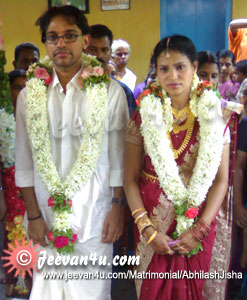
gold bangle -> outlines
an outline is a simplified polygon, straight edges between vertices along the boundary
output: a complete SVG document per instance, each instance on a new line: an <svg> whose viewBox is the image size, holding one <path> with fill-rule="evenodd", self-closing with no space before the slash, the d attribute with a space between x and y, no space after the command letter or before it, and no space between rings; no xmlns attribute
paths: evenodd
<svg viewBox="0 0 247 300"><path fill-rule="evenodd" d="M157 234L157 231L155 230L148 240L147 239L146 244L149 244L153 241Z"/></svg>
<svg viewBox="0 0 247 300"><path fill-rule="evenodd" d="M140 215L139 214L135 220L136 225L140 219L146 215L147 215L147 211L144 211L146 212L142 212Z"/></svg>
<svg viewBox="0 0 247 300"><path fill-rule="evenodd" d="M140 218L137 223L137 226L140 234L141 236L145 228L150 227L150 226L154 228L155 229L154 225L149 218Z"/></svg>
<svg viewBox="0 0 247 300"><path fill-rule="evenodd" d="M144 208L140 208L135 210L132 212L132 216L133 218L135 214L139 212L146 211L146 209Z"/></svg>

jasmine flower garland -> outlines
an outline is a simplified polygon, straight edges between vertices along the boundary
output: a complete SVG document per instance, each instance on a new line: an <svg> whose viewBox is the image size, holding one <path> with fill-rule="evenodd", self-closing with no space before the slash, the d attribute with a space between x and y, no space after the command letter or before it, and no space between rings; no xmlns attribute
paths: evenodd
<svg viewBox="0 0 247 300"><path fill-rule="evenodd" d="M88 181L91 177L96 166L100 153L104 130L104 124L107 111L107 84L109 80L108 76L95 57L86 54L82 54L82 72L79 78L82 89L86 91L86 96L87 106L82 142L79 149L77 159L70 173L63 182L57 171L51 152L51 144L49 132L49 123L47 107L48 102L47 93L47 87L51 80L52 76L52 61L47 57L39 62L32 65L28 70L27 95L27 129L30 141L34 163L41 178L51 196L48 201L54 213L54 220L53 227L48 237L52 245L56 247L58 252L62 254L73 252L74 248L74 243L77 237L72 231L69 224L69 215L71 212L72 201L70 199L85 186Z"/></svg>
<svg viewBox="0 0 247 300"><path fill-rule="evenodd" d="M3 108L1 109L0 110L0 118L1 122L0 131L0 142L1 140L0 147L1 159L4 168L8 168L14 165L15 161L15 120L14 115L9 113Z"/></svg>
<svg viewBox="0 0 247 300"><path fill-rule="evenodd" d="M220 164L224 141L223 141L224 126L222 119L218 114L218 110L220 106L220 101L215 92L210 85L200 82L197 76L194 74L191 91L190 100L190 108L194 116L198 119L200 127L199 134L200 143L197 160L188 187L185 187L180 177L178 167L173 154L168 136L163 133L172 131L172 126L173 118L171 106L171 100L167 95L165 91L160 89L160 93L152 94L148 94L141 99L140 104L140 112L142 120L140 129L144 139L144 145L151 160L159 180L160 185L167 197L174 205L176 212L176 218L177 224L176 229L173 235L176 238L183 232L190 228L194 222L198 212L198 208L205 199L216 175ZM201 245L198 245L197 250L188 255L197 253ZM159 88L155 87L156 91Z"/></svg>

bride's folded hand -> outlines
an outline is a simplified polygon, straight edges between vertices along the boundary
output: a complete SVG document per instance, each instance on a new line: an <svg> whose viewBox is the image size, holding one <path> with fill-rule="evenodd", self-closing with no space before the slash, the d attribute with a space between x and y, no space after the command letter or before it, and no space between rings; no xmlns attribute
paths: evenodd
<svg viewBox="0 0 247 300"><path fill-rule="evenodd" d="M195 248L197 246L198 242L193 235L191 231L192 230L188 230L184 232L178 237L178 242L172 245L171 247L173 250L174 251L182 255L185 255Z"/></svg>
<svg viewBox="0 0 247 300"><path fill-rule="evenodd" d="M168 242L174 241L173 240L173 239L163 233L157 232L157 233L150 243L149 243L150 245L153 249L155 253L162 255L173 255L174 253L170 246L169 248ZM144 236L147 241L148 241L154 232L154 229L152 228L148 228L145 232Z"/></svg>

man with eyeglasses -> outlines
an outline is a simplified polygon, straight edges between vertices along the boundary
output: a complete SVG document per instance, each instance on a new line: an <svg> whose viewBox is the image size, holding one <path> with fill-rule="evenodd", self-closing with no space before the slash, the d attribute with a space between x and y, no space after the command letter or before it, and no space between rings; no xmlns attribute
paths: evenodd
<svg viewBox="0 0 247 300"><path fill-rule="evenodd" d="M16 117L17 122L16 139L16 184L21 187L26 206L29 238L41 245L47 257L55 257L69 247L74 247L74 252L69 255L87 259L89 264L78 267L68 266L45 265L39 273L34 272L34 279L30 300L94 299L103 300L110 299L110 280L101 280L99 274L105 278L111 270L112 256L112 244L122 234L123 224L123 163L125 130L128 120L128 109L124 92L115 80L103 81L99 84L93 83L98 74L88 75L92 70L102 75L102 69L95 65L95 60L81 52L87 48L89 41L89 29L86 18L81 11L72 6L53 7L44 13L35 23L40 26L42 40L53 65L52 77L43 65L36 66L26 88L19 94ZM46 271L61 275L65 280L45 280L42 276ZM71 213L64 214L64 206L71 207ZM97 264L100 258L104 260L104 267ZM72 276L73 280L66 280L68 273ZM77 279L81 276L88 276L87 280ZM71 236L65 235L72 230ZM53 214L54 205L57 211ZM91 84L86 87L86 82Z"/></svg>
<svg viewBox="0 0 247 300"><path fill-rule="evenodd" d="M136 76L131 70L126 67L129 59L130 57L130 46L125 40L119 39L113 41L111 49L112 49L112 54L113 60L117 66L117 79L126 84L132 91L133 92L135 88L136 82L137 77Z"/></svg>

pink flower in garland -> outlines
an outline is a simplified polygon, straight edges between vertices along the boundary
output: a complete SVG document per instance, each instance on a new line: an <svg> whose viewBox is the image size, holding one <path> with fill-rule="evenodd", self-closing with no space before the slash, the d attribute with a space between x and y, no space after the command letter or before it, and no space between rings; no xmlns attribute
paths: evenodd
<svg viewBox="0 0 247 300"><path fill-rule="evenodd" d="M37 67L36 66L34 70L33 73L34 71L34 76L39 79L44 80L45 84L48 86L52 78L50 74L49 74L45 68L42 68L38 66Z"/></svg>
<svg viewBox="0 0 247 300"><path fill-rule="evenodd" d="M185 215L187 218L194 219L198 214L198 209L195 208L195 207L191 207L187 209L185 213Z"/></svg>
<svg viewBox="0 0 247 300"><path fill-rule="evenodd" d="M48 240L50 241L54 241L54 235L52 231L49 231L48 234Z"/></svg>
<svg viewBox="0 0 247 300"><path fill-rule="evenodd" d="M36 78L44 80L48 79L50 75L49 74L45 68L42 68L38 66L34 69L34 74Z"/></svg>
<svg viewBox="0 0 247 300"><path fill-rule="evenodd" d="M55 202L53 198L51 196L48 200L48 206L54 207L52 206L54 206L54 202Z"/></svg>
<svg viewBox="0 0 247 300"><path fill-rule="evenodd" d="M70 207L72 207L72 200L68 199L66 200L65 204L66 202L69 203Z"/></svg>
<svg viewBox="0 0 247 300"><path fill-rule="evenodd" d="M104 72L104 69L98 66L96 67L94 67L93 71L93 75L96 76L103 76Z"/></svg>
<svg viewBox="0 0 247 300"><path fill-rule="evenodd" d="M68 245L69 241L69 238L67 237L61 236L57 236L55 239L54 244L56 248L63 248Z"/></svg>
<svg viewBox="0 0 247 300"><path fill-rule="evenodd" d="M71 242L73 243L76 242L77 238L77 234L73 234Z"/></svg>

